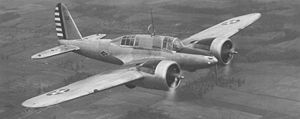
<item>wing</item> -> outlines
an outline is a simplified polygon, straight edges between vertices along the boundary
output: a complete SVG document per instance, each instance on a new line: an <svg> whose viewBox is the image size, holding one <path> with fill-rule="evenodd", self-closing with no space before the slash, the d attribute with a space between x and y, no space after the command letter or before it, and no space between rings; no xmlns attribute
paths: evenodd
<svg viewBox="0 0 300 119"><path fill-rule="evenodd" d="M223 37L227 38L233 35L239 31L240 30L251 24L262 16L261 15L260 13L251 13L253 14L249 14L233 18L227 20L220 23L205 30L191 36L183 40L183 43L186 45L191 44L196 42L194 41L200 41L204 39L213 38Z"/></svg>
<svg viewBox="0 0 300 119"><path fill-rule="evenodd" d="M142 63L153 60L163 60L167 58L160 56L156 56L140 55L135 55L133 54L129 55L125 54L127 55L122 55L114 56L121 60L124 64L125 65L139 64Z"/></svg>
<svg viewBox="0 0 300 119"><path fill-rule="evenodd" d="M137 71L136 71L135 67L130 69L124 69L115 71L108 74L101 74L95 75L86 79L73 83L63 87L32 98L27 100L21 104L25 107L32 107L32 108L49 106L77 98L86 95L96 92L100 91L120 85L135 80L143 78L143 74Z"/></svg>
<svg viewBox="0 0 300 119"><path fill-rule="evenodd" d="M76 50L79 50L79 47L71 45L61 45L56 47L43 51L38 53L30 57L33 59L38 59L45 58L61 54Z"/></svg>

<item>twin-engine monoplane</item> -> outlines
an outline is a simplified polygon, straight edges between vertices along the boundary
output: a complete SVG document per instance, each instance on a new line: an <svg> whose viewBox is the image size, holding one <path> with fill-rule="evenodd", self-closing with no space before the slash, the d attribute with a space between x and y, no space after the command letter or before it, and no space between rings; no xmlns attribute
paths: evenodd
<svg viewBox="0 0 300 119"><path fill-rule="evenodd" d="M181 70L193 71L198 69L207 68L216 65L228 65L236 53L233 42L229 38L261 17L261 13L253 13L229 19L187 38L181 40L175 37L151 34L140 34L126 35L111 39L105 38L106 34L98 34L82 37L73 19L66 6L59 2L55 8L54 17L59 46L43 51L32 56L32 59L40 59L62 54L69 52L73 52L90 58L118 65L133 65L129 68L121 69L104 74L98 74L68 85L32 98L25 101L22 105L26 107L43 107L56 104L117 86L124 85L129 88L133 88L137 86L150 89L165 90L178 87L181 81L184 77Z"/></svg>

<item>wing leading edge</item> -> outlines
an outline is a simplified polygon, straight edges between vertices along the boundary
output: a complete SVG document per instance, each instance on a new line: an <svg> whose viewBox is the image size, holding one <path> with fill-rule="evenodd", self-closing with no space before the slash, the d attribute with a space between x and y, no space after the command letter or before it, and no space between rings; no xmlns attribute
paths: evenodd
<svg viewBox="0 0 300 119"><path fill-rule="evenodd" d="M139 79L143 78L143 74L133 68L129 69L123 69L112 72L108 74L99 74L92 76L88 78L68 85L63 87L46 93L29 99L22 103L23 107L29 107L33 108L44 107L56 104L70 100L86 95L96 92L100 91L117 86Z"/></svg>
<svg viewBox="0 0 300 119"><path fill-rule="evenodd" d="M227 38L235 34L240 30L246 27L251 24L257 20L261 17L261 14L259 13L251 13L253 14L249 14L237 17L232 18L222 22L205 30L191 36L183 40L183 43L186 45L191 44L196 42L194 41L200 41L204 39L213 38L217 38L222 37Z"/></svg>

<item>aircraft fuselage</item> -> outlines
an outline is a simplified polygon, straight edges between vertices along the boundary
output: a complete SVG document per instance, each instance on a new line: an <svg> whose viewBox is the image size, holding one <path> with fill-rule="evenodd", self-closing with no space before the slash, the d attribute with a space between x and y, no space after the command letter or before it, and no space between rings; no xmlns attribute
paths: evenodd
<svg viewBox="0 0 300 119"><path fill-rule="evenodd" d="M120 45L115 41L110 39L106 39L88 38L89 39L77 40L60 40L59 43L66 45L74 45L80 47L80 50L76 51L78 54L94 59L114 64L121 65L136 64L141 62L138 61L157 60L169 60L176 61L180 65L182 69L187 70L194 70L211 66L218 62L215 57L195 54L179 53L178 52L165 49L154 49L142 47L132 47L124 45Z"/></svg>

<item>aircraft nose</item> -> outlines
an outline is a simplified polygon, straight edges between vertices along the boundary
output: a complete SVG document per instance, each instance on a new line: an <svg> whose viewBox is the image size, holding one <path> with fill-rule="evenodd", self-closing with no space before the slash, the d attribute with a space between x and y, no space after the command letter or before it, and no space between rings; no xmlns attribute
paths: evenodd
<svg viewBox="0 0 300 119"><path fill-rule="evenodd" d="M208 61L209 59L208 64L214 64L218 63L218 59L216 57L212 56L208 56Z"/></svg>

